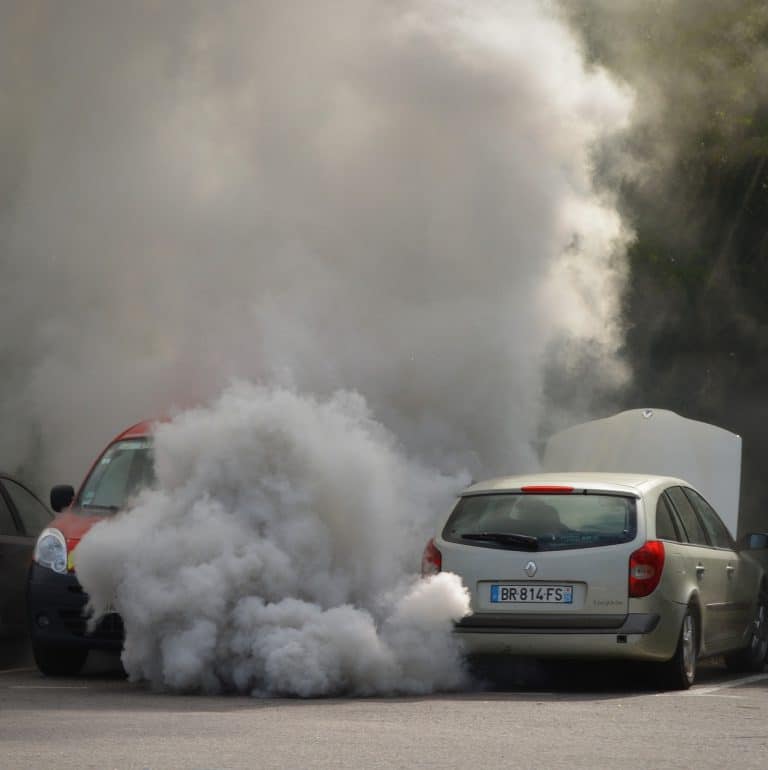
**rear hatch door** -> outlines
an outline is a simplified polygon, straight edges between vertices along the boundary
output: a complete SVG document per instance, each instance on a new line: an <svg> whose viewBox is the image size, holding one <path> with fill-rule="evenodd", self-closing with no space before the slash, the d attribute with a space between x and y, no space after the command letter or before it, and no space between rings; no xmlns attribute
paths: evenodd
<svg viewBox="0 0 768 770"><path fill-rule="evenodd" d="M474 623L482 622L483 616L498 615L499 622L531 627L562 626L619 627L628 613L628 566L630 553L637 548L639 499L633 494L575 490L567 494L526 494L515 492L469 495L462 498L444 528L438 546L442 553L442 569L460 574L471 594Z"/></svg>

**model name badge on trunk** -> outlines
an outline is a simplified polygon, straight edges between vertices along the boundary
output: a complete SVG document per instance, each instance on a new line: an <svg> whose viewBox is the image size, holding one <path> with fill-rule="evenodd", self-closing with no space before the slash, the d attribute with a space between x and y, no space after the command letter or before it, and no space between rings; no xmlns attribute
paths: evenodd
<svg viewBox="0 0 768 770"><path fill-rule="evenodd" d="M490 589L490 602L495 603L544 603L571 604L573 600L573 585L555 585L539 584L535 585L515 584L491 584Z"/></svg>

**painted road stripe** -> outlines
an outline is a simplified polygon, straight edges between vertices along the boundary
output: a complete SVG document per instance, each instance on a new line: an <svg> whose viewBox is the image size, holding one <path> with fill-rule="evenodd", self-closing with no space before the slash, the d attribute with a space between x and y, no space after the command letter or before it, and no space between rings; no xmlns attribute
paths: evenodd
<svg viewBox="0 0 768 770"><path fill-rule="evenodd" d="M701 688L696 688L681 694L700 696L713 694L720 691L726 689L750 684L768 679L768 673L762 673L743 677L714 686Z"/></svg>
<svg viewBox="0 0 768 770"><path fill-rule="evenodd" d="M717 685L706 687L694 687L686 691L658 693L661 696L706 696L718 694L723 690L750 684L761 681L768 680L768 673L762 673L742 677L725 682ZM719 697L742 697L733 695L723 695Z"/></svg>

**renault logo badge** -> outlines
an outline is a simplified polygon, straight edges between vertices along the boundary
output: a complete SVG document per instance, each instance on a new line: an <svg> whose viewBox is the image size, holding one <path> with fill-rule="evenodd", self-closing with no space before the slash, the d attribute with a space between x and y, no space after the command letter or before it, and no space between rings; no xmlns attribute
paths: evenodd
<svg viewBox="0 0 768 770"><path fill-rule="evenodd" d="M525 567L525 571L528 577L534 577L537 571L537 566L534 561L529 561Z"/></svg>

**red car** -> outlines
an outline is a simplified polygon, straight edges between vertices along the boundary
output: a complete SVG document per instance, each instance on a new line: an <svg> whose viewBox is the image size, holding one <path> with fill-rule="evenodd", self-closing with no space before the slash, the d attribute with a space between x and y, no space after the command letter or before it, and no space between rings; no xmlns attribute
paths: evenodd
<svg viewBox="0 0 768 770"><path fill-rule="evenodd" d="M37 539L28 580L28 605L30 632L34 657L39 669L46 675L73 675L81 669L90 649L121 649L124 635L122 621L116 613L107 614L92 633L87 631L84 610L87 598L75 574L72 555L80 540L94 524L122 509L137 492L154 481L154 470L151 433L154 422L144 421L129 428L117 436L98 457L77 493L68 485L53 487L50 497L51 508L58 514Z"/></svg>

